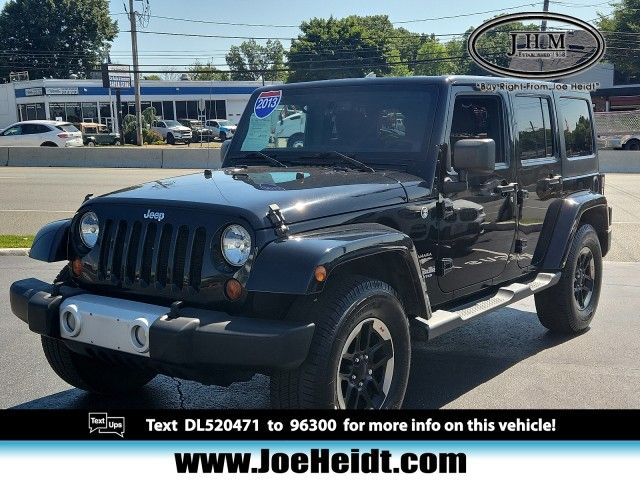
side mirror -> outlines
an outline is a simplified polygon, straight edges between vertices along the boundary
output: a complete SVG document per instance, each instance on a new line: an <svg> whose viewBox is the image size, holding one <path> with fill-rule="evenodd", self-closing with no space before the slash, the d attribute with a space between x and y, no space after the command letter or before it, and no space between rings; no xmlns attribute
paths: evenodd
<svg viewBox="0 0 640 480"><path fill-rule="evenodd" d="M496 154L495 141L492 139L463 139L456 142L454 146L454 167L458 170L464 170L474 174L487 174L492 173L495 169L495 160Z"/></svg>
<svg viewBox="0 0 640 480"><path fill-rule="evenodd" d="M220 148L220 155L221 163L224 163L225 158L230 145L232 140L228 139L223 142Z"/></svg>

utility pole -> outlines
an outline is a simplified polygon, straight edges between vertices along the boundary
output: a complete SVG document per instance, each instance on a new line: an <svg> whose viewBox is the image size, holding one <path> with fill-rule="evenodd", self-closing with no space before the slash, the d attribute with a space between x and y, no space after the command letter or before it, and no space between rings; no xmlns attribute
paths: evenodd
<svg viewBox="0 0 640 480"><path fill-rule="evenodd" d="M549 0L544 0L543 7L543 12L549 12ZM547 27L547 20L545 19L543 19L541 25L541 30L542 32L546 31Z"/></svg>
<svg viewBox="0 0 640 480"><path fill-rule="evenodd" d="M131 33L132 51L134 75L135 102L136 118L136 125L137 145L143 146L142 127L141 100L138 56L137 37L136 16L136 12L134 9L134 0L129 0L129 16Z"/></svg>

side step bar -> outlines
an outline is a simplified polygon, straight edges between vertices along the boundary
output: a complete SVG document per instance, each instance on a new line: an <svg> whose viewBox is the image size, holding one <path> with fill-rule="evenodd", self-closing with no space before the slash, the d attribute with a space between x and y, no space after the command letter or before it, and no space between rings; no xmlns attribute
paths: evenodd
<svg viewBox="0 0 640 480"><path fill-rule="evenodd" d="M432 339L463 325L480 316L519 301L554 285L560 280L560 273L539 273L533 281L527 284L515 283L499 288L498 292L493 296L461 310L454 311L436 310L428 320L419 317L415 318L427 328L428 338Z"/></svg>

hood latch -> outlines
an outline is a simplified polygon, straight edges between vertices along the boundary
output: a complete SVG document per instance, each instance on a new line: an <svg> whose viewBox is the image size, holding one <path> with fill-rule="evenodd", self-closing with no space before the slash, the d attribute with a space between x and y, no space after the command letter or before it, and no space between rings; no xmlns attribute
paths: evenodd
<svg viewBox="0 0 640 480"><path fill-rule="evenodd" d="M280 210L280 207L276 204L270 204L269 207L269 211L267 217L270 221L274 227L275 232L277 236L282 237L286 236L289 229L285 222L284 216Z"/></svg>

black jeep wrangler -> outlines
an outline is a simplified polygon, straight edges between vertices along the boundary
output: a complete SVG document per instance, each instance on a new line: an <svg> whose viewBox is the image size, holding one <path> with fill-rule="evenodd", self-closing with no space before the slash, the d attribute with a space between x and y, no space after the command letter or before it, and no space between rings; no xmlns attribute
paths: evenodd
<svg viewBox="0 0 640 480"><path fill-rule="evenodd" d="M56 374L78 388L104 394L124 393L143 386L159 373L219 385L249 379L256 371L270 375L273 407L399 408L402 404L411 365L411 341L431 339L491 311L534 294L540 322L553 332L576 333L586 330L596 311L602 282L602 259L611 244L611 212L604 195L604 176L599 173L590 96L552 84L512 81L511 89L482 89L504 79L473 77L417 77L329 81L262 88L253 94L232 141L224 146L222 168L136 186L84 201L74 218L46 225L37 235L29 255L45 262L69 261L53 284L30 278L11 285L11 310L42 338L43 351ZM301 113L295 126L282 127L291 112ZM302 140L291 147L291 134Z"/></svg>

